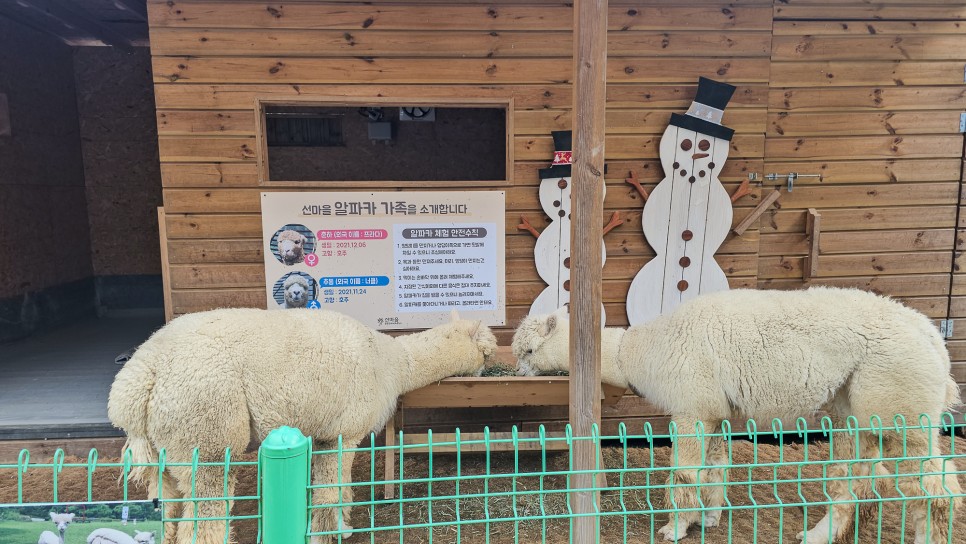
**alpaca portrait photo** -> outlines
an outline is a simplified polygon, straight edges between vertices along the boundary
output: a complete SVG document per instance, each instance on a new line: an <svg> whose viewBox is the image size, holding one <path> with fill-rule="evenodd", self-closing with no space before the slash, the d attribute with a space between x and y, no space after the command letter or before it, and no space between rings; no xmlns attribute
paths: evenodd
<svg viewBox="0 0 966 544"><path fill-rule="evenodd" d="M307 274L302 272L290 272L278 280L275 284L273 291L273 296L279 308L284 309L301 308L305 308L309 302L317 299L317 284L316 280Z"/></svg>
<svg viewBox="0 0 966 544"><path fill-rule="evenodd" d="M306 255L314 254L316 241L314 233L304 225L298 224L287 224L275 232L270 242L271 251L277 260L283 264L290 266L305 262Z"/></svg>

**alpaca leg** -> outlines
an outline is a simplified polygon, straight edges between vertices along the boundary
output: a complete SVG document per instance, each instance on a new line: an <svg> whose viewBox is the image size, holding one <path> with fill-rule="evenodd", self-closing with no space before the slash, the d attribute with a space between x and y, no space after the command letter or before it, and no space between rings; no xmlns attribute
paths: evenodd
<svg viewBox="0 0 966 544"><path fill-rule="evenodd" d="M701 525L705 527L715 527L719 524L722 513L721 507L724 503L725 489L723 482L725 468L710 468L701 472L701 482L710 484L716 482L723 483L719 485L702 486L699 491L701 500L710 510L702 512ZM721 467L727 465L727 459L722 436L708 438L708 456L705 464L717 467ZM720 428L716 427L714 432L719 432Z"/></svg>
<svg viewBox="0 0 966 544"><path fill-rule="evenodd" d="M218 466L204 466L198 468L194 478L194 496L191 495L191 478L189 473L186 478L178 478L180 492L189 500L184 503L183 518L212 519L212 521L183 521L179 523L177 544L222 544L225 540L226 531L228 534L228 542L234 542L229 523L226 519L230 513L232 501L227 501L220 497L233 496L237 477L229 472L227 483L227 495L225 495L225 477L223 468Z"/></svg>
<svg viewBox="0 0 966 544"><path fill-rule="evenodd" d="M948 541L950 520L962 499L953 499L951 505L950 494L956 495L962 492L955 472L956 468L952 460L944 461L936 456L939 455L937 443L939 438L937 429L922 431L910 428L906 433L905 456L912 459L899 461L896 473L899 490L906 498L908 515L915 529L915 544L940 544ZM903 458L903 437L895 433L889 433L886 446L889 457Z"/></svg>
<svg viewBox="0 0 966 544"><path fill-rule="evenodd" d="M868 474L868 462L849 465L841 463L831 465L827 474L829 481L827 491L833 503L828 506L827 514L809 531L798 533L797 538L801 539L802 544L829 544L839 539L851 526L856 507L855 498L859 494L855 484L855 476L863 473ZM845 431L845 422L843 417L833 417L835 431L830 438L830 448L835 454L832 460L846 462L857 459L853 435ZM871 485L868 493L871 497ZM850 470L853 476L849 478Z"/></svg>
<svg viewBox="0 0 966 544"><path fill-rule="evenodd" d="M325 507L312 509L312 533L336 531L340 526L338 522L337 509L331 506L339 503L340 489L333 485L338 482L339 466L338 456L333 453L312 456L312 480L314 486L326 485L328 487L317 487L313 489L312 500L313 506L325 505ZM312 536L311 544L318 544L331 541L333 536ZM316 441L315 449L333 450L331 443Z"/></svg>
<svg viewBox="0 0 966 544"><path fill-rule="evenodd" d="M349 485L352 481L352 468L355 455L355 452L343 452L343 461L342 482L344 485L342 488L342 501L344 505L340 522L340 530L344 532L343 538L348 538L353 534L350 532L353 528L350 524L353 499L353 488ZM362 440L353 442L349 441L352 445L350 449L355 449Z"/></svg>
<svg viewBox="0 0 966 544"><path fill-rule="evenodd" d="M172 476L169 471L165 471L162 481L163 485L161 493L162 505L162 518L174 521L166 521L163 526L164 544L173 543L175 542L177 531L177 519L182 517L182 513L184 504L180 501L183 497L178 490L176 481ZM150 482L152 494L157 491L157 484L154 482Z"/></svg>
<svg viewBox="0 0 966 544"><path fill-rule="evenodd" d="M692 436L685 436L677 439L674 447L677 455L671 473L675 483L668 491L666 503L668 509L685 511L671 513L667 524L658 531L666 540L675 541L685 537L688 529L692 524L700 522L702 518L701 503L696 489L700 474L696 467L700 466L703 458L708 463L708 458L704 453L711 438L706 437L702 439ZM693 418L676 419L679 431L683 435L693 434L698 420ZM708 470L703 470L700 475L702 486L709 479ZM705 429L714 429L715 425L704 421ZM705 502L709 499L707 491L700 496ZM678 469L677 466L690 467Z"/></svg>

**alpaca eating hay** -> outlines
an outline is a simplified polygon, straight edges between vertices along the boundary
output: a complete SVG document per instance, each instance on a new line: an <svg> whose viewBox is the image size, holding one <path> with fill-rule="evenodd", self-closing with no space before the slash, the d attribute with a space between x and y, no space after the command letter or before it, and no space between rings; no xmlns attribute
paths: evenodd
<svg viewBox="0 0 966 544"><path fill-rule="evenodd" d="M795 292L737 290L700 296L668 315L628 330L606 329L602 338L601 377L606 382L630 388L670 413L684 434L692 432L700 421L709 433L717 431L725 418L793 418L824 408L840 429L850 415L865 423L877 416L888 422L898 413L913 423L924 413L936 425L943 411L958 402L959 388L950 375L950 360L939 333L927 317L890 299L854 289L814 288ZM908 508L918 544L946 542L950 515L961 500L948 498L961 493L953 463L937 456L938 428L926 432L859 434L862 458L877 458L880 439L886 458L913 457L898 463L900 475L928 473L921 478L902 477L897 484L905 497L937 497L909 500ZM522 373L568 368L569 327L563 312L525 318L514 336L513 349ZM798 536L807 544L824 543L842 537L850 526L855 500L875 500L875 488L868 478L869 463L830 468L829 490L836 503L813 529ZM706 486L700 501L691 486L669 492L669 502L681 508L696 508L703 502L710 510L679 513L660 530L668 541L683 538L691 524L717 525L724 494L721 486ZM703 453L696 438L680 440L678 465L699 466L704 458L712 465L726 464L721 437L710 438ZM833 436L836 460L855 459L854 444L850 437ZM697 480L696 469L675 470L675 481L693 485ZM702 484L722 481L721 469L702 471ZM862 479L850 481L848 471Z"/></svg>
<svg viewBox="0 0 966 544"><path fill-rule="evenodd" d="M75 513L59 513L49 512L51 520L54 523L58 533L47 531L42 532L38 540L38 544L64 544L64 536L68 527L73 520Z"/></svg>
<svg viewBox="0 0 966 544"><path fill-rule="evenodd" d="M478 373L496 352L496 338L478 321L458 320L424 331L394 338L372 330L346 315L327 311L279 312L249 309L225 309L185 315L170 322L148 339L119 371L110 391L107 413L113 424L126 432L134 464L155 461L161 448L166 448L168 463L191 461L193 448L198 447L203 461L223 460L225 447L242 452L253 438L261 442L271 430L287 424L314 438L314 450L331 449L340 434L346 449L354 448L371 432L380 432L395 409L400 395L452 375ZM170 467L163 475L164 500L192 497L191 501L167 503L165 517L176 518L183 507L191 518L196 504L199 518L222 518L227 514L225 500L206 501L193 498L232 496L236 478L229 477L226 492L222 471L217 466L202 466L195 472L193 497L191 467ZM338 459L333 454L313 458L313 480L316 484L337 481ZM196 544L222 544L226 535L224 521L200 521ZM313 532L340 529L336 508L313 510ZM314 489L313 504L337 504L339 488ZM176 528L178 544L193 542L194 521L185 521ZM136 468L130 473L134 479L147 478L149 490L158 490L157 472ZM352 453L343 454L343 483L351 483ZM341 487L344 501L351 502L351 487ZM349 506L343 507L343 524L350 519ZM175 535L175 527L168 526L164 535Z"/></svg>
<svg viewBox="0 0 966 544"><path fill-rule="evenodd" d="M278 253L283 263L287 265L293 265L303 262L304 258L304 247L307 240L305 236L297 231L289 229L287 229L280 232L277 238Z"/></svg>

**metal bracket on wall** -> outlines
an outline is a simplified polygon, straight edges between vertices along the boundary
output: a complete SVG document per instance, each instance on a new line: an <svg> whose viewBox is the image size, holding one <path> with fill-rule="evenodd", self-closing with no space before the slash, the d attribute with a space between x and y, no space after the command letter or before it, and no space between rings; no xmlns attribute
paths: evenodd
<svg viewBox="0 0 966 544"><path fill-rule="evenodd" d="M961 133L966 133L966 112L960 114L959 131Z"/></svg>
<svg viewBox="0 0 966 544"><path fill-rule="evenodd" d="M939 324L940 326L940 333L944 339L949 339L953 337L953 329L954 321L950 319L948 320L941 320Z"/></svg>

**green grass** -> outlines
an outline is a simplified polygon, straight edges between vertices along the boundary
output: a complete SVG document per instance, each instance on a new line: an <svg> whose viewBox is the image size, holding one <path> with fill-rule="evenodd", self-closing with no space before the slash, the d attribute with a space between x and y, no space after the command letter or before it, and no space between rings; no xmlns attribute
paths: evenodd
<svg viewBox="0 0 966 544"><path fill-rule="evenodd" d="M137 526L130 523L124 527L119 521L83 523L73 522L68 528L65 535L65 544L86 544L86 537L97 528L107 527L120 530L133 536L135 529L142 531L157 531L156 541L160 543L161 521L138 522ZM35 544L43 530L57 531L51 521L37 522L8 521L0 519L0 544Z"/></svg>

